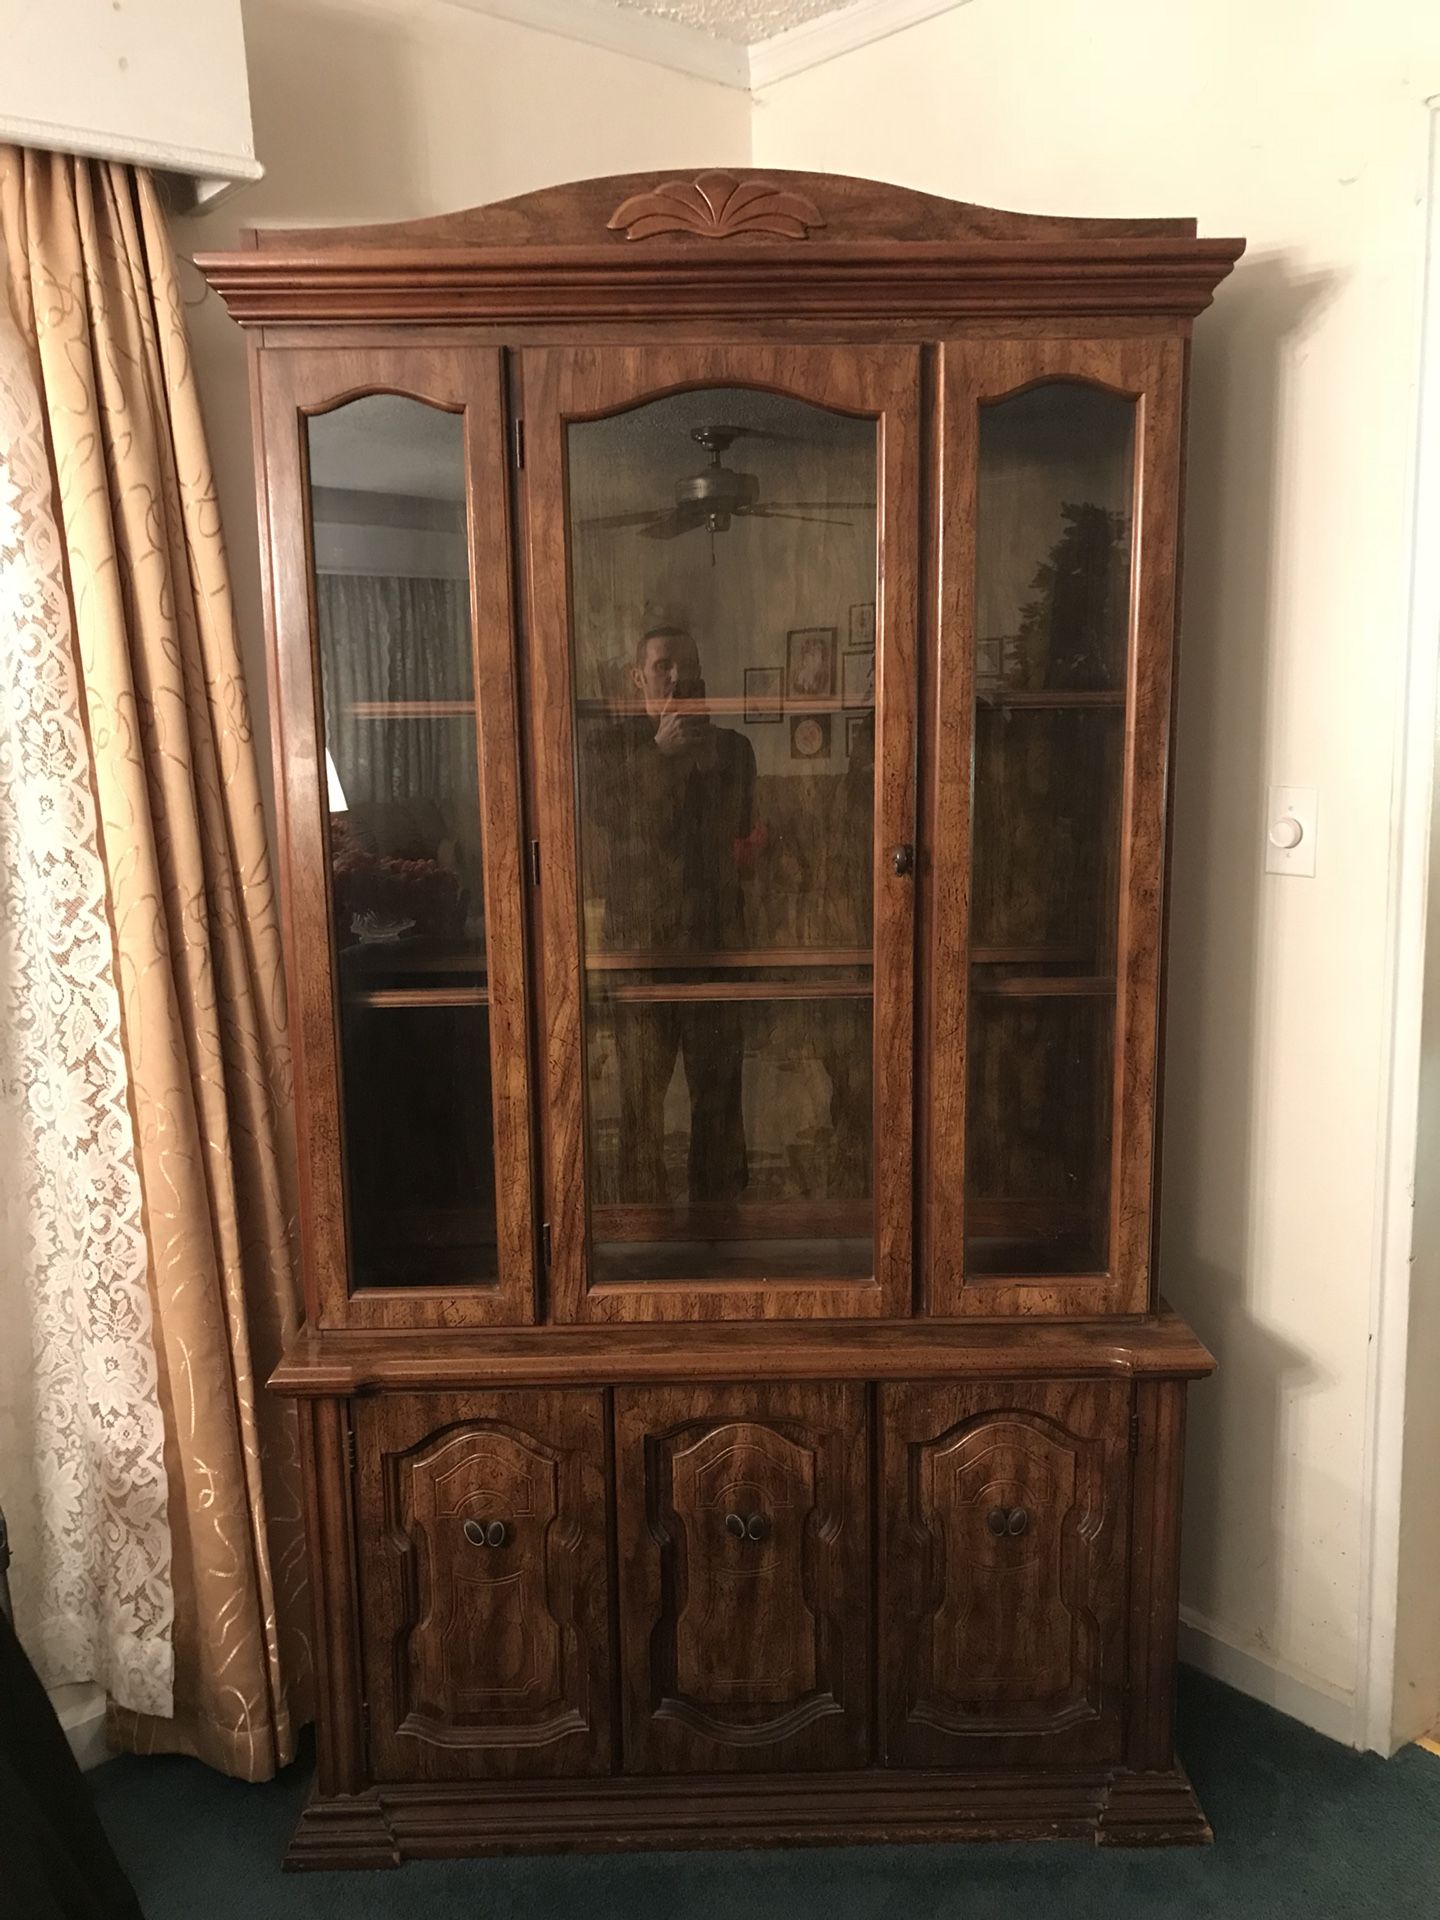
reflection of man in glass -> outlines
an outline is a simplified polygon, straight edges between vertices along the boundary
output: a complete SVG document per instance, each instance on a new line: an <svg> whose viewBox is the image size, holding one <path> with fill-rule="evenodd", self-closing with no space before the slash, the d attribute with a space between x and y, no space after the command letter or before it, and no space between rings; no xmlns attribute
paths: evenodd
<svg viewBox="0 0 1440 1920"><path fill-rule="evenodd" d="M681 626L655 626L638 641L630 677L645 709L604 730L587 764L586 891L604 899L604 949L643 953L631 978L661 990L726 980L709 965L666 966L668 958L693 958L745 945L742 873L758 838L754 818L755 756L744 735L710 722L696 642ZM678 1052L683 1066L691 1107L687 1189L691 1202L734 1199L747 1185L747 1160L741 1101L743 1034L741 1008L734 1001L661 999L651 1002L617 1002L614 1011L621 1103L619 1150L621 1201L655 1204L670 1199L664 1159L664 1106Z"/></svg>

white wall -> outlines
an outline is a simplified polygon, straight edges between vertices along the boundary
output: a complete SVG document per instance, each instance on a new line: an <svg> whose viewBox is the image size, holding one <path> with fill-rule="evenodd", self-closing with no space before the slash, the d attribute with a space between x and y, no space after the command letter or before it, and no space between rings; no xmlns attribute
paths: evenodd
<svg viewBox="0 0 1440 1920"><path fill-rule="evenodd" d="M256 151L267 170L263 181L236 194L220 210L173 222L180 255L232 245L241 226L307 226L409 219L481 204L571 179L673 165L739 163L749 156L748 96L734 89L430 0L243 0ZM243 337L193 269L186 269L193 356L213 453L256 723L263 719L265 676L250 418ZM259 725L261 753L268 763L268 736Z"/></svg>
<svg viewBox="0 0 1440 1920"><path fill-rule="evenodd" d="M1167 1077L1162 1286L1219 1354L1219 1377L1192 1393L1184 1587L1192 1654L1343 1738L1360 1732L1369 1586L1368 1357L1377 1293L1377 1173L1387 1088L1394 779L1402 703L1428 95L1440 88L1440 11L1425 0L1376 0L1366 7L1288 0L974 0L962 9L776 86L756 101L756 162L852 171L1000 206L1077 214L1197 214L1203 233L1248 236L1248 254L1197 325L1186 535ZM1320 789L1319 871L1313 880L1262 875L1261 811L1268 782L1312 783Z"/></svg>

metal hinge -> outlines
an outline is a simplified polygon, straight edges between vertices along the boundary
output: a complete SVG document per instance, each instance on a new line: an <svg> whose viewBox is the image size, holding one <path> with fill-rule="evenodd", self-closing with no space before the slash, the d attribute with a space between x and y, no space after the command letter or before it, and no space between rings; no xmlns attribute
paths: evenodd
<svg viewBox="0 0 1440 1920"><path fill-rule="evenodd" d="M1129 1451L1133 1456L1139 1453L1141 1424L1139 1411L1133 1411L1130 1417L1129 1444Z"/></svg>
<svg viewBox="0 0 1440 1920"><path fill-rule="evenodd" d="M354 1473L358 1464L357 1436L352 1423L347 1428L347 1436L346 1445L349 1470Z"/></svg>
<svg viewBox="0 0 1440 1920"><path fill-rule="evenodd" d="M513 447L513 458L516 469L523 469L525 465L525 439L523 419L517 418L513 423L512 435Z"/></svg>
<svg viewBox="0 0 1440 1920"><path fill-rule="evenodd" d="M552 1259L552 1234L551 1223L547 1221L542 1224L542 1250L544 1264L547 1270L551 1267Z"/></svg>
<svg viewBox="0 0 1440 1920"><path fill-rule="evenodd" d="M371 1726L370 1702L366 1699L360 1702L360 1713L362 1729L362 1738L367 1748L369 1743Z"/></svg>
<svg viewBox="0 0 1440 1920"><path fill-rule="evenodd" d="M533 885L538 886L540 881L540 843L538 839L531 839L529 847L530 869L530 876Z"/></svg>

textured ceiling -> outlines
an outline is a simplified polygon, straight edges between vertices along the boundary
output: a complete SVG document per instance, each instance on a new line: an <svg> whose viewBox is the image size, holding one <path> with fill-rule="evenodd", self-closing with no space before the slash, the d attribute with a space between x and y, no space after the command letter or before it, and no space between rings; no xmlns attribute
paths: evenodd
<svg viewBox="0 0 1440 1920"><path fill-rule="evenodd" d="M658 16L707 33L716 38L743 45L764 41L787 29L842 10L849 0L612 0L625 10Z"/></svg>

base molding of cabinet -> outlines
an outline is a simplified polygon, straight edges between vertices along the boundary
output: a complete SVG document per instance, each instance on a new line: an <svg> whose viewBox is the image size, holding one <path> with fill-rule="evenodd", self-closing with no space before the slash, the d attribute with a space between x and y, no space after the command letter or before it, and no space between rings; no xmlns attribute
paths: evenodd
<svg viewBox="0 0 1440 1920"><path fill-rule="evenodd" d="M375 1793L326 1799L312 1792L283 1860L285 1870L373 1869L399 1866L407 1856L389 1820L380 1794Z"/></svg>
<svg viewBox="0 0 1440 1920"><path fill-rule="evenodd" d="M1074 1839L1110 1846L1205 1845L1213 1835L1182 1768L1163 1772L1079 1771L1048 1774L871 1772L768 1779L763 1776L478 1784L441 1784L383 1787L352 1797L310 1800L284 1860L287 1870L391 1867L409 1859L533 1853L894 1843Z"/></svg>
<svg viewBox="0 0 1440 1920"><path fill-rule="evenodd" d="M1184 1771L1178 1764L1170 1771L1125 1773L1114 1777L1096 1825L1095 1839L1098 1845L1135 1847L1150 1846L1203 1845L1213 1841L1213 1832Z"/></svg>

